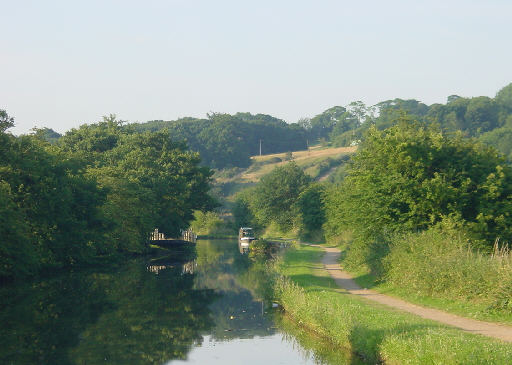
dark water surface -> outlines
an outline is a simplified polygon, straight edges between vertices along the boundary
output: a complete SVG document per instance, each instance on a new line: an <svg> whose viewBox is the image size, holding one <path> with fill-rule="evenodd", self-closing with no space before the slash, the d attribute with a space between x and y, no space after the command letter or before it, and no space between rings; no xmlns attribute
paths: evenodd
<svg viewBox="0 0 512 365"><path fill-rule="evenodd" d="M273 309L263 260L256 260L240 254L236 241L230 240L199 241L196 245L157 259L135 260L115 270L81 271L21 285L2 287L0 291L0 363L5 364L249 364L341 364L358 362L345 352L333 349L329 345L298 328L277 310Z"/></svg>

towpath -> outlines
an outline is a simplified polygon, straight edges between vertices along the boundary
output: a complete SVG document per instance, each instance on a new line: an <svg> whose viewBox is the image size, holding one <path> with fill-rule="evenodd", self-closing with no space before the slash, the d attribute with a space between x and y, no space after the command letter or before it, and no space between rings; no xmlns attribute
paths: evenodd
<svg viewBox="0 0 512 365"><path fill-rule="evenodd" d="M462 317L439 310L435 309L422 307L411 303L370 290L361 288L347 272L343 271L339 263L341 251L338 248L310 245L323 248L325 252L322 261L324 266L339 287L345 289L348 293L401 310L432 320L461 329L465 331L499 339L508 342L512 342L512 327L504 325L476 320Z"/></svg>

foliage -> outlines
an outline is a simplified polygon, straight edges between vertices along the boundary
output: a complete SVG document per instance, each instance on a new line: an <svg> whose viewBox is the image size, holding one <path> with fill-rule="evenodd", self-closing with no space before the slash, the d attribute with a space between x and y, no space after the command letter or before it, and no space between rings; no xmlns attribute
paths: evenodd
<svg viewBox="0 0 512 365"><path fill-rule="evenodd" d="M297 203L302 223L302 234L306 239L314 233L320 231L325 221L325 214L323 202L323 197L325 188L324 185L315 183L308 186L299 196Z"/></svg>
<svg viewBox="0 0 512 365"><path fill-rule="evenodd" d="M252 196L255 189L245 189L245 190L237 194L232 209L232 213L234 217L234 228L237 229L240 227L245 227L260 228L258 223L251 207Z"/></svg>
<svg viewBox="0 0 512 365"><path fill-rule="evenodd" d="M55 145L62 135L50 128L44 127L42 128L34 128L31 130L33 135L37 136L36 137Z"/></svg>
<svg viewBox="0 0 512 365"><path fill-rule="evenodd" d="M177 235L180 230L187 227L196 209L209 210L216 204L208 194L211 174L208 168L199 166L200 160L197 153L189 152L184 143L172 141L169 132L138 133L122 127L113 115L98 124L82 126L67 133L55 145L51 145L38 133L28 136L15 137L2 130L0 134L0 211L0 230L3 240L0 251L0 276L16 277L46 268L92 264L100 257L106 257L122 252L141 252L145 250L148 233L156 227L169 236ZM0 114L3 129L13 125L13 120L3 110Z"/></svg>
<svg viewBox="0 0 512 365"><path fill-rule="evenodd" d="M208 114L208 119L185 118L175 121L153 121L142 124L135 124L128 126L140 131L155 131L163 129L168 129L175 140L186 140L191 149L200 153L203 162L209 166L217 168L235 167L247 167L250 163L250 156L259 154L260 139L262 143L262 153L267 154L306 149L306 134L303 128L295 124L288 124L282 120L263 114L238 113L233 115L217 113Z"/></svg>
<svg viewBox="0 0 512 365"><path fill-rule="evenodd" d="M328 138L332 141L336 140L340 141L339 135L355 136L363 123L369 124L374 118L375 107L366 107L361 101L351 102L347 107L336 106L329 109L311 119L307 128L309 138L320 141L320 140ZM340 146L347 146L354 140L349 137L338 144Z"/></svg>
<svg viewBox="0 0 512 365"><path fill-rule="evenodd" d="M479 137L512 123L512 83L499 90L494 99L484 96L469 98L452 95L448 97L446 104L433 104L429 106L415 99L403 99L397 98L380 102L372 106L367 106L359 101L352 102L345 107L335 106L310 119L301 119L298 124L305 129L310 140L328 140L336 146L348 146L359 142L363 137L365 132L373 125L382 130L394 126L403 115L407 115L425 125L433 124L438 125L443 131L454 132L459 131L470 137ZM508 156L511 148L508 138L510 137L506 136L496 144L497 148ZM485 142L491 144L504 133L500 131L499 135L484 138Z"/></svg>
<svg viewBox="0 0 512 365"><path fill-rule="evenodd" d="M0 133L3 133L8 129L14 126L14 118L8 115L8 113L4 110L0 110Z"/></svg>
<svg viewBox="0 0 512 365"><path fill-rule="evenodd" d="M512 114L507 120L506 125L483 134L480 138L481 141L486 144L492 146L501 152L507 159L509 163L512 161Z"/></svg>
<svg viewBox="0 0 512 365"><path fill-rule="evenodd" d="M11 275L20 276L32 273L37 267L37 263L33 248L31 246L27 232L23 229L24 225L24 218L22 213L16 204L10 186L7 182L0 180L0 235L1 239L0 246L0 278Z"/></svg>
<svg viewBox="0 0 512 365"><path fill-rule="evenodd" d="M210 211L204 212L198 210L194 212L194 220L190 223L190 227L197 235L205 237L213 238L217 238L230 236L234 236L237 232L225 222L220 216L217 212Z"/></svg>
<svg viewBox="0 0 512 365"><path fill-rule="evenodd" d="M377 104L376 106L379 111L379 115L375 122L375 126L379 129L385 129L395 125L397 120L405 113L417 119L422 120L429 110L428 106L414 99L406 100L395 98L397 99L384 101Z"/></svg>
<svg viewBox="0 0 512 365"><path fill-rule="evenodd" d="M25 232L24 234L12 236L8 245L15 245L28 257L36 257L39 265L21 270L21 272L34 272L40 265L48 267L67 265L87 262L103 244L102 236L105 227L98 207L104 202L105 197L95 181L83 173L84 164L79 160L66 155L42 141L32 136L15 137L5 134L4 155L0 163L0 180L4 180L3 193L10 196L6 209L10 209L13 215L9 220L9 231ZM24 260L19 256L21 260L14 265L12 275L24 265Z"/></svg>
<svg viewBox="0 0 512 365"><path fill-rule="evenodd" d="M485 242L493 241L498 236L508 241L512 238L510 208L510 197L512 193L512 172L503 159L495 150L460 136L449 137L434 127L425 127L406 120L398 125L383 131L374 128L370 129L360 150L354 158L347 176L341 186L330 189L326 202L327 221L326 229L328 235L333 236L344 230L351 230L368 239L379 239L384 234L400 231L413 231L427 228L450 216L462 222L475 239Z"/></svg>
<svg viewBox="0 0 512 365"><path fill-rule="evenodd" d="M79 129L66 134L59 143L63 149L86 155L91 161L90 174L98 179L103 187L109 192L109 204L105 206L105 214L115 221L117 229L112 232L117 241L133 247L139 243L139 248L135 251L140 251L140 245L149 231L156 227L168 236L175 237L179 235L180 230L186 228L193 215L194 209L211 209L215 204L207 194L211 175L209 169L198 166L200 161L198 154L187 151L186 144L179 142L173 142L170 133L166 130L155 132L136 133L124 130L116 121L106 121L95 125L83 126Z"/></svg>
<svg viewBox="0 0 512 365"><path fill-rule="evenodd" d="M297 202L300 195L310 183L311 178L303 172L293 161L283 166L277 167L269 174L263 177L260 182L256 187L250 205L256 219L263 225L267 225L271 222L275 222L281 230L286 231L290 230L293 226L299 211L298 210Z"/></svg>

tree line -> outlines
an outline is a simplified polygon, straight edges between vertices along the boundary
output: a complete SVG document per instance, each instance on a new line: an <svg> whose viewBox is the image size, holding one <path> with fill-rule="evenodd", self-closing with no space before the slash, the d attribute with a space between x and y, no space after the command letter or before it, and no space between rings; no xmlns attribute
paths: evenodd
<svg viewBox="0 0 512 365"><path fill-rule="evenodd" d="M468 98L452 95L447 98L446 104L439 103L428 105L414 99L405 100L399 98L383 101L372 106L367 106L360 101L353 102L344 107L340 106L332 107L310 119L304 118L298 122L307 131L307 135L310 141L319 140L328 141L337 146L346 146L359 142L367 130L373 126L380 130L388 128L394 125L404 113L410 116L411 120L427 125L436 125L446 132L461 132L464 136L477 138L486 144L494 146L510 160L512 155L512 83L498 91L494 98L483 96Z"/></svg>
<svg viewBox="0 0 512 365"><path fill-rule="evenodd" d="M467 138L461 133L454 135L445 132L438 126L424 124L402 115L391 127L382 130L374 125L366 131L360 147L346 168L342 180L336 183L315 183L294 163L279 167L266 176L254 187L239 194L234 209L235 218L242 224L251 224L264 229L273 224L284 232L295 230L298 234L309 235L320 229L329 240L337 237L349 231L360 247L358 254L372 251L368 247L375 244L386 245L395 234L424 231L434 227L450 227L463 235L477 247L484 249L491 248L497 238L507 242L512 241L512 170L504 156L495 149L482 143L476 139Z"/></svg>
<svg viewBox="0 0 512 365"><path fill-rule="evenodd" d="M233 115L220 113L211 113L207 119L186 118L175 121L151 121L146 123L129 125L139 131L153 131L168 129L175 140L186 140L191 149L200 153L203 163L213 168L246 167L250 165L250 157L259 154L261 145L261 154L268 154L300 150L305 150L307 146L306 130L296 124L288 124L280 119L264 114L237 113Z"/></svg>
<svg viewBox="0 0 512 365"><path fill-rule="evenodd" d="M192 150L200 153L202 163L210 167L220 169L234 167L246 167L250 165L250 157L259 154L260 140L262 147L262 154L268 154L304 150L309 145L319 142L330 143L335 146L346 146L358 144L368 129L373 126L381 130L391 127L404 112L417 122L428 125L437 125L445 132L462 132L465 136L479 138L482 142L494 146L510 160L512 156L512 83L498 91L494 98L484 96L469 98L452 95L448 97L445 104L439 103L428 105L414 99L402 99L398 98L383 101L371 106L366 105L360 101L354 101L345 106L334 106L311 118L302 118L296 123L287 123L282 120L266 114L237 113L232 115L223 113L209 113L206 118L194 118L188 117L172 121L155 120L142 123L134 123L125 127L141 132L149 131L154 132L167 129L176 141L185 141ZM36 132L46 140L54 143L60 138L59 134L48 128L42 128Z"/></svg>
<svg viewBox="0 0 512 365"><path fill-rule="evenodd" d="M168 130L138 133L134 128L128 128L111 116L98 123L73 129L51 144L41 137L45 131L17 137L7 131L15 122L3 109L0 113L0 268L0 277L21 277L45 270L98 263L123 254L145 252L149 232L157 227L168 236L175 236L193 220L193 210L209 210L216 204L208 193L212 173L209 168L200 166L199 154L189 150L185 143L175 141Z"/></svg>

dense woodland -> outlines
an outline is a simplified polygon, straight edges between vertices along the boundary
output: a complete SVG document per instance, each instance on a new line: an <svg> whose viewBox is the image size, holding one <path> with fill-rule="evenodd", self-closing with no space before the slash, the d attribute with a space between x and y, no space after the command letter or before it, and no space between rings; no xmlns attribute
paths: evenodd
<svg viewBox="0 0 512 365"><path fill-rule="evenodd" d="M17 137L7 132L15 122L5 111L1 111L0 120L0 271L0 277L18 277L50 269L94 264L115 258L122 254L143 253L146 249L149 232L157 227L167 235L176 237L182 229L186 229L193 217L193 210L209 210L216 204L208 194L211 172L209 168L200 166L199 154L188 150L184 143L173 141L168 131L136 133L132 128L124 128L113 116L93 125L84 125L68 132L52 144L40 138L42 133Z"/></svg>

